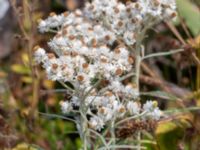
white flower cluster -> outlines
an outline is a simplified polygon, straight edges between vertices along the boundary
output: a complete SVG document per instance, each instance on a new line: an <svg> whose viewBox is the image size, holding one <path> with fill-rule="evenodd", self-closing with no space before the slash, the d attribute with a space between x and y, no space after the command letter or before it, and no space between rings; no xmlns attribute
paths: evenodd
<svg viewBox="0 0 200 150"><path fill-rule="evenodd" d="M61 108L64 113L74 112L74 110L85 108L86 113L90 116L88 120L90 127L100 131L106 123L114 119L120 118L126 115L139 115L145 113L144 120L149 118L157 120L161 117L161 112L152 101L148 101L142 106L137 100L139 95L138 86L131 83L124 83L122 78L134 70L134 59L133 54L129 48L132 45L138 40L137 36L146 28L147 24L153 24L162 19L173 18L175 15L175 4L174 0L160 0L139 0L136 2L130 2L126 4L119 2L116 0L95 0L90 3L86 3L86 7L83 11L77 10L74 12L57 15L53 13L45 20L40 20L39 25L39 29L41 33L52 31L57 33L48 44L51 49L54 53L47 53L43 48L37 47L35 49L35 59L37 63L42 63L50 80L57 81L64 83L70 83L72 87L71 90L73 91L71 100L61 102Z"/></svg>
<svg viewBox="0 0 200 150"><path fill-rule="evenodd" d="M176 15L176 5L175 0L138 0L134 3L129 1L125 4L120 2L117 1L119 0L109 0L109 2L106 0L93 0L92 3L88 2L85 7L84 12L88 18L100 22L106 26L116 34L122 36L124 41L127 45L132 45L140 38L140 34L149 27L150 27L156 23L161 20L174 18Z"/></svg>

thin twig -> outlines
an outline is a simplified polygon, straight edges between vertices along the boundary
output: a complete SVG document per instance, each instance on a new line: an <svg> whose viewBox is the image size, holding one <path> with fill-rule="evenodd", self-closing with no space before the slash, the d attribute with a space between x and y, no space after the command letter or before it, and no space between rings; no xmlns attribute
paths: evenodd
<svg viewBox="0 0 200 150"><path fill-rule="evenodd" d="M59 81L60 84L67 89L73 93L74 91L74 89L73 89L64 83L65 82Z"/></svg>
<svg viewBox="0 0 200 150"><path fill-rule="evenodd" d="M42 113L44 112L38 112L39 114L50 118L57 118L66 120L71 121L75 123L77 123L77 121L73 119L63 116L54 114Z"/></svg>
<svg viewBox="0 0 200 150"><path fill-rule="evenodd" d="M136 75L136 73L134 72L132 72L120 78L119 81L122 81L128 78Z"/></svg>
<svg viewBox="0 0 200 150"><path fill-rule="evenodd" d="M144 112L143 112L140 114L126 118L116 123L115 126L117 126L127 121L141 117L147 113L145 110Z"/></svg>
<svg viewBox="0 0 200 150"><path fill-rule="evenodd" d="M184 39L181 35L173 24L169 22L165 22L170 29L173 33L179 40L183 45L186 45L186 43Z"/></svg>
<svg viewBox="0 0 200 150"><path fill-rule="evenodd" d="M143 57L142 60L154 57L163 56L165 56L177 53L182 52L185 50L183 49L178 49L176 50L171 50L167 52L163 52L150 54L146 56Z"/></svg>
<svg viewBox="0 0 200 150"><path fill-rule="evenodd" d="M107 149L109 149L108 145L105 140L103 136L97 132L91 129L88 130L93 133L99 137L102 141L102 142Z"/></svg>
<svg viewBox="0 0 200 150"><path fill-rule="evenodd" d="M43 94L56 93L66 93L68 91L65 89L54 89L50 90L41 90L39 91Z"/></svg>

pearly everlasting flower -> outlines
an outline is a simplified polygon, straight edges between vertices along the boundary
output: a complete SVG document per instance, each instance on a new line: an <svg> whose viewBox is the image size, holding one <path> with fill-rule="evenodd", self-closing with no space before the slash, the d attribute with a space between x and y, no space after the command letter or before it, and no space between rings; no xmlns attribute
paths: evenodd
<svg viewBox="0 0 200 150"><path fill-rule="evenodd" d="M43 62L46 58L46 56L47 58L46 53L44 49L39 47L35 47L35 51L34 56L36 62L39 63Z"/></svg>
<svg viewBox="0 0 200 150"><path fill-rule="evenodd" d="M162 111L157 107L150 113L151 118L156 119L154 120L159 120L160 119L162 115Z"/></svg>
<svg viewBox="0 0 200 150"><path fill-rule="evenodd" d="M98 110L98 116L102 118L104 121L108 121L111 120L114 114L113 115L113 110L109 108L105 107L100 107Z"/></svg>
<svg viewBox="0 0 200 150"><path fill-rule="evenodd" d="M154 110L155 106L155 102L153 101L147 101L143 106L144 111L150 112Z"/></svg>
<svg viewBox="0 0 200 150"><path fill-rule="evenodd" d="M61 102L60 102L62 113L65 114L69 113L72 109L72 108L71 104L67 101L63 101Z"/></svg>
<svg viewBox="0 0 200 150"><path fill-rule="evenodd" d="M72 105L73 104L75 106L80 106L80 99L78 97L74 96L71 98Z"/></svg>
<svg viewBox="0 0 200 150"><path fill-rule="evenodd" d="M147 119L149 117L156 120L159 120L162 115L162 114L161 110L157 107L157 103L154 101L147 101L143 106L143 111L145 111L147 115Z"/></svg>
<svg viewBox="0 0 200 150"><path fill-rule="evenodd" d="M101 118L97 117L93 117L91 118L90 118L89 122L89 126L94 129L100 131L104 126L105 125L104 122Z"/></svg>
<svg viewBox="0 0 200 150"><path fill-rule="evenodd" d="M139 114L141 109L140 108L139 104L136 102L129 101L127 104L127 108L130 114L133 115L138 115Z"/></svg>
<svg viewBox="0 0 200 150"><path fill-rule="evenodd" d="M136 86L135 88L132 84L128 84L125 88L126 89L124 89L126 94L128 94L126 95L135 99L139 96L139 92Z"/></svg>

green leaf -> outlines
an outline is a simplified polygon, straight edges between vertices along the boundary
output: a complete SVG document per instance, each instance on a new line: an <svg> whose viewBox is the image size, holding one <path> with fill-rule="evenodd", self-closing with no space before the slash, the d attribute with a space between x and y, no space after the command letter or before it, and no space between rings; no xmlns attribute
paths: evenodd
<svg viewBox="0 0 200 150"><path fill-rule="evenodd" d="M164 121L159 123L157 128L156 131L156 136L157 142L159 146L160 150L177 150L178 148L178 144L179 142L183 137L185 133L184 133L187 128L191 128L192 125L191 124L189 120L186 115L186 117L183 116L182 118L177 118L174 120Z"/></svg>
<svg viewBox="0 0 200 150"><path fill-rule="evenodd" d="M11 150L43 150L43 149L36 145L31 145L26 143L22 143L20 144L19 144L14 148Z"/></svg>
<svg viewBox="0 0 200 150"><path fill-rule="evenodd" d="M21 79L24 83L31 84L33 80L32 77L28 76L23 76Z"/></svg>
<svg viewBox="0 0 200 150"><path fill-rule="evenodd" d="M179 129L176 124L172 122L166 122L164 123L159 125L156 131L157 142L161 150L177 150L177 147L178 141L183 135L183 131L180 127Z"/></svg>
<svg viewBox="0 0 200 150"><path fill-rule="evenodd" d="M150 96L164 99L169 100L176 101L174 100L179 100L177 97L171 94L161 91L152 91L150 92L141 92L140 95L145 96Z"/></svg>
<svg viewBox="0 0 200 150"><path fill-rule="evenodd" d="M16 73L21 74L30 74L31 70L27 67L19 64L15 64L11 66L11 70Z"/></svg>
<svg viewBox="0 0 200 150"><path fill-rule="evenodd" d="M176 0L177 4L177 8L180 15L185 21L187 25L191 31L194 36L198 35L200 32L200 12L198 8L195 4L188 0Z"/></svg>

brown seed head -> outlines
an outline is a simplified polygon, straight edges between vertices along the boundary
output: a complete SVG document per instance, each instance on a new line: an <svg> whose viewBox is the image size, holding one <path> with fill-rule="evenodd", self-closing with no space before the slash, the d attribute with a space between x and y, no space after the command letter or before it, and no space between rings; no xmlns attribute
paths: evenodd
<svg viewBox="0 0 200 150"><path fill-rule="evenodd" d="M78 81L81 82L85 79L84 78L82 75L78 75L77 78Z"/></svg>
<svg viewBox="0 0 200 150"><path fill-rule="evenodd" d="M126 11L128 13L132 12L131 11L131 8L127 8Z"/></svg>
<svg viewBox="0 0 200 150"><path fill-rule="evenodd" d="M123 70L119 68L115 71L115 74L119 76L123 74Z"/></svg>
<svg viewBox="0 0 200 150"><path fill-rule="evenodd" d="M75 57L79 54L77 52L73 51L72 53L71 51L71 56L74 57Z"/></svg>
<svg viewBox="0 0 200 150"><path fill-rule="evenodd" d="M105 112L105 107L104 109L103 107L99 109L99 112L102 114L106 113Z"/></svg>
<svg viewBox="0 0 200 150"><path fill-rule="evenodd" d="M61 67L62 71L63 70L67 68L67 64L63 64Z"/></svg>
<svg viewBox="0 0 200 150"><path fill-rule="evenodd" d="M68 32L68 31L64 29L62 32L62 34L66 36Z"/></svg>
<svg viewBox="0 0 200 150"><path fill-rule="evenodd" d="M158 7L160 4L161 3L157 0L154 0L153 4L154 2L154 6Z"/></svg>
<svg viewBox="0 0 200 150"><path fill-rule="evenodd" d="M114 11L117 15L120 11L116 6L114 9Z"/></svg>
<svg viewBox="0 0 200 150"><path fill-rule="evenodd" d="M109 97L113 96L113 93L111 91L107 91L105 94L105 96Z"/></svg>
<svg viewBox="0 0 200 150"><path fill-rule="evenodd" d="M117 25L119 26L117 27L122 27L123 26L123 22L121 21L119 21Z"/></svg>
<svg viewBox="0 0 200 150"><path fill-rule="evenodd" d="M52 64L52 69L55 70L58 68L58 64Z"/></svg>
<svg viewBox="0 0 200 150"><path fill-rule="evenodd" d="M121 107L119 110L120 113L123 113L127 110L123 107Z"/></svg>
<svg viewBox="0 0 200 150"><path fill-rule="evenodd" d="M117 54L120 54L121 50L120 52L120 48L117 48L113 51Z"/></svg>
<svg viewBox="0 0 200 150"><path fill-rule="evenodd" d="M97 41L94 37L91 42L93 47L96 47L97 45Z"/></svg>
<svg viewBox="0 0 200 150"><path fill-rule="evenodd" d="M84 63L83 65L82 63L82 67L85 69L86 69L90 66L89 65L88 63Z"/></svg>
<svg viewBox="0 0 200 150"><path fill-rule="evenodd" d="M140 4L139 3L135 3L135 8L139 9L140 8Z"/></svg>
<svg viewBox="0 0 200 150"><path fill-rule="evenodd" d="M171 18L175 18L177 15L176 11L175 13L174 11L171 15Z"/></svg>
<svg viewBox="0 0 200 150"><path fill-rule="evenodd" d="M75 38L75 36L73 35L69 35L68 39L69 37L69 40L74 40Z"/></svg>
<svg viewBox="0 0 200 150"><path fill-rule="evenodd" d="M109 61L105 58L101 58L101 62L103 63L107 63Z"/></svg>
<svg viewBox="0 0 200 150"><path fill-rule="evenodd" d="M112 38L108 35L106 35L105 38L106 41L108 41Z"/></svg>

